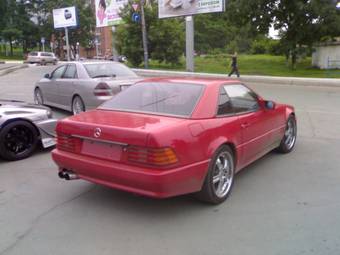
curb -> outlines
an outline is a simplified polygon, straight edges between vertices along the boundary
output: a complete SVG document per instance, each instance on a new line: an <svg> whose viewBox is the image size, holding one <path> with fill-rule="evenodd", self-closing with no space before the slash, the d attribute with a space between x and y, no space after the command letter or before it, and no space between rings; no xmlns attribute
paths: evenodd
<svg viewBox="0 0 340 255"><path fill-rule="evenodd" d="M5 68L1 70L0 71L0 76L3 76L10 73L20 69L27 68L28 66L27 64L23 64L21 65L11 66L7 68Z"/></svg>
<svg viewBox="0 0 340 255"><path fill-rule="evenodd" d="M244 82L260 83L271 84L276 84L300 86L309 86L332 87L340 87L340 79L320 78L306 78L286 77L264 76L258 76L244 75L238 79ZM230 79L228 75L222 74L200 73L187 72L179 71L167 71L157 70L135 69L131 69L139 75L146 77L157 77L176 76L174 77L183 76L190 77L213 78L219 78Z"/></svg>

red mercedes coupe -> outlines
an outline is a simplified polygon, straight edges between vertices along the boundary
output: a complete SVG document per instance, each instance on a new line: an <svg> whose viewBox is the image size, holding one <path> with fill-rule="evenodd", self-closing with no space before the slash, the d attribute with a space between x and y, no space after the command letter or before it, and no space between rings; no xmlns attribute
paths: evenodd
<svg viewBox="0 0 340 255"><path fill-rule="evenodd" d="M223 202L228 196L233 185L235 173L272 150L287 153L293 149L296 141L297 129L294 107L265 100L240 82L229 79L155 78L142 81L123 91L97 109L67 118L57 123L57 148L52 152L52 156L59 168L59 177L67 180L82 179L117 189L157 198L165 198L194 192L201 200L216 204Z"/></svg>

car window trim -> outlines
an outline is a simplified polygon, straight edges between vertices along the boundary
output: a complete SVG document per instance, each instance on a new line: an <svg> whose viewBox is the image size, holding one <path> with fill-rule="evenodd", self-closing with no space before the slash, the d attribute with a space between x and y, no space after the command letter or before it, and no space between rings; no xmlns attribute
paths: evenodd
<svg viewBox="0 0 340 255"><path fill-rule="evenodd" d="M261 109L258 95L252 90L242 83L237 83L233 84L227 83L223 83L225 84L221 84L220 87L218 97L216 111L216 115L215 113L216 118L222 118L236 116L244 115L262 110ZM224 86L232 86L235 85L241 85L250 90L255 98L254 98L257 102L257 108L252 110L244 111L236 113L236 112L225 114L218 114L219 100L220 93L223 88L224 90ZM231 97L228 95L227 91L225 91L228 97L231 99ZM231 100L231 104L232 104L232 100Z"/></svg>
<svg viewBox="0 0 340 255"><path fill-rule="evenodd" d="M67 64L66 67L67 65L66 69L65 69L63 74L61 78L64 79L78 79L78 75L77 68L76 64L70 63L72 64ZM75 67L75 71L74 76L73 78L68 77L64 77L64 76L66 72L70 66L74 66Z"/></svg>
<svg viewBox="0 0 340 255"><path fill-rule="evenodd" d="M62 79L63 76L66 70L65 66L66 68L67 66L68 65L63 65L59 67L58 67L54 70L53 71L51 74L51 79L53 80ZM64 70L62 74L59 78L54 79L53 76L53 75L55 72L57 70L63 67L64 67Z"/></svg>
<svg viewBox="0 0 340 255"><path fill-rule="evenodd" d="M235 112L226 114L218 114L219 106L219 100L222 88L224 91L224 86L228 84L223 84L221 85L220 86L220 90L219 88L217 103L216 112L215 116L217 117L222 116L220 117L231 116L235 115ZM226 91L225 92L227 95L229 99L230 99L230 98Z"/></svg>

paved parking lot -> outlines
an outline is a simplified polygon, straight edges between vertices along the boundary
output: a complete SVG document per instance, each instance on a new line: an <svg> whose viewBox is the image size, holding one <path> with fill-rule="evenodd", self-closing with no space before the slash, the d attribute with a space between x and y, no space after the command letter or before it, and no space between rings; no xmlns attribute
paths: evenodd
<svg viewBox="0 0 340 255"><path fill-rule="evenodd" d="M111 254L145 254L232 255L259 254L278 255L309 254L336 255L340 253L340 88L330 88L252 84L247 84L266 98L295 105L298 119L298 140L296 148L291 154L283 155L272 153L248 167L237 175L233 192L227 202L217 206L205 205L187 196L163 200L154 200L110 189L80 180L69 182L61 180L57 177L57 170L50 156L50 150L41 150L26 160L15 162L0 161L0 255L15 254ZM33 85L43 74L52 70L53 66L34 66L0 77L0 98L15 99L33 101ZM61 118L69 114L65 112L54 110L55 116Z"/></svg>

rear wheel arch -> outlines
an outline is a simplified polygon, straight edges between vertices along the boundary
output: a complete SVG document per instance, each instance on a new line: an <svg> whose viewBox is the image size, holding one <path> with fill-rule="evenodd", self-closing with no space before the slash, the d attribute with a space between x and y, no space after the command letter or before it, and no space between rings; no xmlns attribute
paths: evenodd
<svg viewBox="0 0 340 255"><path fill-rule="evenodd" d="M0 147L0 154L1 158L11 161L20 160L29 157L33 153L37 146L37 145L41 144L41 138L40 133L38 129L35 124L30 121L26 119L21 118L17 118L6 121L2 126L0 133L1 142Z"/></svg>
<svg viewBox="0 0 340 255"><path fill-rule="evenodd" d="M235 166L236 168L237 162L237 158L238 154L237 156L236 146L231 142L227 142L222 145L221 146L225 145L231 148L233 154Z"/></svg>
<svg viewBox="0 0 340 255"><path fill-rule="evenodd" d="M33 126L37 134L39 141L41 137L39 128L31 121L27 119L23 118L14 118L16 119L11 119L4 122L1 126L2 129L4 127L11 123L18 121L23 121Z"/></svg>
<svg viewBox="0 0 340 255"><path fill-rule="evenodd" d="M71 103L71 112L74 113L74 108L73 110L74 104L73 106L75 98L79 98L83 106L85 112L86 110L86 105L82 96L80 95L78 94L80 93L76 93L72 96Z"/></svg>
<svg viewBox="0 0 340 255"><path fill-rule="evenodd" d="M72 103L75 98L78 97L82 99L84 101L82 96L78 93L74 93L72 97L71 102Z"/></svg>
<svg viewBox="0 0 340 255"><path fill-rule="evenodd" d="M211 143L208 149L207 155L210 160L220 148L224 146L228 146L231 150L233 154L234 159L235 167L237 167L238 157L238 155L236 147L234 143L226 138L222 138L224 139L218 139L218 140Z"/></svg>

